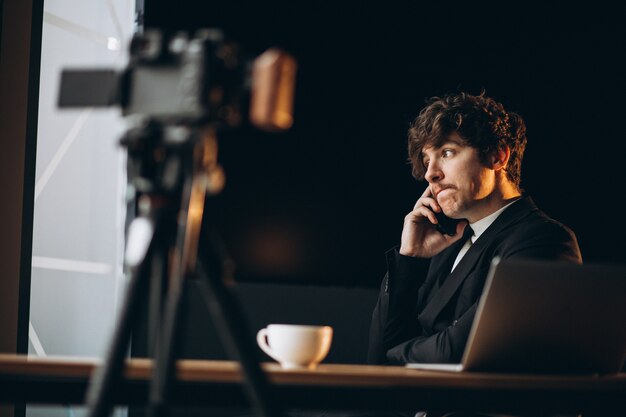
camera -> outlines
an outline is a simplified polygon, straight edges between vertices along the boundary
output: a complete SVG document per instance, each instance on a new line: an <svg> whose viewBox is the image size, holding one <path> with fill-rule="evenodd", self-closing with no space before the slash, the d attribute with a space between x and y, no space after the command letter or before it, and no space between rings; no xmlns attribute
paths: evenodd
<svg viewBox="0 0 626 417"><path fill-rule="evenodd" d="M173 124L238 126L245 116L258 128L268 131L280 131L288 129L293 123L293 99L295 86L296 62L288 53L272 47L255 59L247 58L236 43L226 39L220 29L200 29L192 38L181 32L169 36L154 28L135 35L129 45L129 65L121 72L111 69L66 69L62 71L58 105L62 108L75 107L120 106L124 116L139 116L163 124Z"/></svg>

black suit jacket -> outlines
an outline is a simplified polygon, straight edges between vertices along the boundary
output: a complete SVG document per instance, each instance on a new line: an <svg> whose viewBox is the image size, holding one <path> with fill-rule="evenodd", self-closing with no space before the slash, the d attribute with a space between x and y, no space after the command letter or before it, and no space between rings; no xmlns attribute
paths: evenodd
<svg viewBox="0 0 626 417"><path fill-rule="evenodd" d="M582 259L575 235L569 228L554 220L538 209L529 197L524 197L510 205L473 244L451 274L452 264L466 239L461 239L430 260L408 257L399 254L397 247L386 253L388 270L385 276L371 322L368 361L373 364L393 364L400 365L410 362L460 362L483 287L493 258L527 258L551 260L563 260L581 263Z"/></svg>

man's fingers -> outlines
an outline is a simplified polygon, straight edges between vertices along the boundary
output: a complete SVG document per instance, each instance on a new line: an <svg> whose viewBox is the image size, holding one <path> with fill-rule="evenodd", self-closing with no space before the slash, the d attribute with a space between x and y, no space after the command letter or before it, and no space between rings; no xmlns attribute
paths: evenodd
<svg viewBox="0 0 626 417"><path fill-rule="evenodd" d="M414 210L420 207L424 206L428 207L432 210L437 212L441 210L435 199L431 197L420 197L422 198L418 199L414 207Z"/></svg>
<svg viewBox="0 0 626 417"><path fill-rule="evenodd" d="M438 222L436 217L432 210L423 206L418 206L405 217L412 221L417 221L420 217L424 217L428 219L432 224L437 224Z"/></svg>

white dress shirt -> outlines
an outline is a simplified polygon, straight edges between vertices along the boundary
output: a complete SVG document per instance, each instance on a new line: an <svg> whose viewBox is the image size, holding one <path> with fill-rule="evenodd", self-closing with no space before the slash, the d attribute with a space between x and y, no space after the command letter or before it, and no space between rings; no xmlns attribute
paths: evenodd
<svg viewBox="0 0 626 417"><path fill-rule="evenodd" d="M473 235L466 242L457 255L451 271L453 271L474 242L481 236L484 232L496 219L503 211L517 200L516 200L501 208L495 212L479 220L474 223L469 224L473 231Z"/></svg>

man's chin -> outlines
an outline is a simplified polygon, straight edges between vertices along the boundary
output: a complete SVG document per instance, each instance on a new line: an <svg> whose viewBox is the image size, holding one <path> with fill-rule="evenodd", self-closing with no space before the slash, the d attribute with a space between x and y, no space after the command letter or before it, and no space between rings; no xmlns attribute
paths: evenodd
<svg viewBox="0 0 626 417"><path fill-rule="evenodd" d="M448 199L443 198L441 202L437 201L442 210L444 214L448 217L454 218L454 216L458 214L458 210L455 204Z"/></svg>

